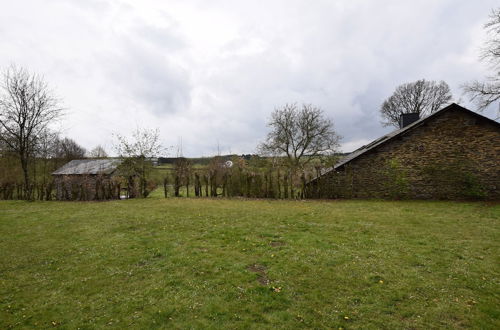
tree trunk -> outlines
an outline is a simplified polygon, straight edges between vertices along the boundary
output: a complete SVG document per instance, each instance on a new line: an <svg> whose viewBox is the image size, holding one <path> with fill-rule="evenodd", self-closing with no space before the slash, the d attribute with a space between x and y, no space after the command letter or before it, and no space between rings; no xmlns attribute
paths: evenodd
<svg viewBox="0 0 500 330"><path fill-rule="evenodd" d="M168 181L166 176L164 179L163 185L164 187L164 197L167 198L168 196L168 192L167 187Z"/></svg>
<svg viewBox="0 0 500 330"><path fill-rule="evenodd" d="M269 174L269 197L271 198L275 198L275 192L273 182L272 172L270 169Z"/></svg>
<svg viewBox="0 0 500 330"><path fill-rule="evenodd" d="M175 178L174 193L175 197L179 197L180 180L178 175L177 174Z"/></svg>
<svg viewBox="0 0 500 330"><path fill-rule="evenodd" d="M208 197L209 195L209 182L208 175L206 174L204 175L205 187L205 197Z"/></svg>
<svg viewBox="0 0 500 330"><path fill-rule="evenodd" d="M228 197L226 196L227 190L227 174L224 174L223 179L222 196L224 197Z"/></svg>
<svg viewBox="0 0 500 330"><path fill-rule="evenodd" d="M288 199L288 173L285 173L284 176L284 198L287 199Z"/></svg>
<svg viewBox="0 0 500 330"><path fill-rule="evenodd" d="M269 188L268 188L269 186L268 177L266 173L262 176L264 176L264 196L265 198L269 198Z"/></svg>
<svg viewBox="0 0 500 330"><path fill-rule="evenodd" d="M200 197L201 193L201 185L200 178L198 173L195 173L195 195L196 197Z"/></svg>
<svg viewBox="0 0 500 330"><path fill-rule="evenodd" d="M290 195L291 199L294 199L295 197L295 191L293 181L293 172L289 172L289 176L290 176L289 180L290 188Z"/></svg>
<svg viewBox="0 0 500 330"><path fill-rule="evenodd" d="M217 197L217 186L216 177L216 173L212 174L211 174L210 180L211 188L211 197Z"/></svg>
<svg viewBox="0 0 500 330"><path fill-rule="evenodd" d="M141 168L141 194L143 198L147 197L146 188L145 168L145 162L144 157L142 157Z"/></svg>
<svg viewBox="0 0 500 330"><path fill-rule="evenodd" d="M24 181L24 191L23 198L27 200L31 200L31 184L29 176L28 164L28 160L26 155L21 155L21 164L23 173Z"/></svg>
<svg viewBox="0 0 500 330"><path fill-rule="evenodd" d="M247 173L246 178L246 197L250 197L251 191L251 175Z"/></svg>
<svg viewBox="0 0 500 330"><path fill-rule="evenodd" d="M305 199L306 195L306 182L305 173L303 172L301 176L302 185L301 194L301 198L304 199Z"/></svg>
<svg viewBox="0 0 500 330"><path fill-rule="evenodd" d="M280 199L281 199L281 192L280 173L278 168L277 175L277 198Z"/></svg>

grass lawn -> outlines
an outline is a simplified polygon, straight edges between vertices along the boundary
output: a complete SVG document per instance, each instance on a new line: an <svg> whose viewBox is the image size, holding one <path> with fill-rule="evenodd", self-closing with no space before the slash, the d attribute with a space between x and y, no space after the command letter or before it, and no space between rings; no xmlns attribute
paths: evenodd
<svg viewBox="0 0 500 330"><path fill-rule="evenodd" d="M0 207L0 328L51 327L91 329L100 327L123 328L359 328L500 328L500 204L409 201L286 201L149 198L144 200L101 202L41 202L1 201Z"/></svg>

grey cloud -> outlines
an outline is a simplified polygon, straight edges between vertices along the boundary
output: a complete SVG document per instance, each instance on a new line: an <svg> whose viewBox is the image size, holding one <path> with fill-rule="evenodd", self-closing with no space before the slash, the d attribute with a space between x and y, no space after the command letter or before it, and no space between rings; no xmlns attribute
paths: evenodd
<svg viewBox="0 0 500 330"><path fill-rule="evenodd" d="M142 2L120 1L55 1L47 4L29 0L24 13L16 2L5 3L0 14L0 67L15 62L45 74L74 112L68 119L72 137L90 148L99 143L110 145L110 127L121 131L137 121L144 126L161 127L166 145L176 144L179 136L183 137L185 154L192 156L215 153L218 141L223 150L244 153L255 151L255 146L267 134L266 121L274 108L288 102L304 102L317 104L333 119L346 147L351 149L390 130L381 126L378 111L380 103L401 83L422 78L448 81L456 98L461 97L460 84L468 80L482 78L486 71L477 58L483 24L496 1L435 0L413 1L386 0L377 2L280 0L247 2L218 0L214 1L146 1Z"/></svg>
<svg viewBox="0 0 500 330"><path fill-rule="evenodd" d="M174 63L173 57L183 51L185 44L173 31L167 28L160 28L145 24L135 27L126 34L116 34L115 49L111 52L106 52L101 55L104 63L105 78L112 82L117 93L131 106L138 106L147 111L151 111L158 115L163 115L167 113L173 113L184 110L190 106L190 94L192 89L189 72L179 64Z"/></svg>
<svg viewBox="0 0 500 330"><path fill-rule="evenodd" d="M136 48L132 45L124 50L128 55L121 57L114 57L108 58L109 65L106 69L107 75L112 83L125 104L128 102L130 106L140 106L146 111L151 111L159 115L181 111L189 106L190 102L190 92L191 88L188 74L183 70L173 65L164 57L155 53L148 52L147 50Z"/></svg>

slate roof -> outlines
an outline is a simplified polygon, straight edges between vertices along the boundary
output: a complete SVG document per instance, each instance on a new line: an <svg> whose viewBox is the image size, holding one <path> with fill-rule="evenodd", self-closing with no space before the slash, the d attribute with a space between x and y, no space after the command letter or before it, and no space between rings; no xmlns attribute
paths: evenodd
<svg viewBox="0 0 500 330"><path fill-rule="evenodd" d="M121 161L117 159L86 159L82 160L73 160L69 162L51 174L56 175L94 175L101 174L108 175L113 173L117 168Z"/></svg>
<svg viewBox="0 0 500 330"><path fill-rule="evenodd" d="M372 142L357 149L342 159L332 167L328 168L321 172L320 176L321 176L333 170L339 169L351 161L359 157L369 151L374 149L398 136L402 135L407 132L421 125L431 119L435 117L444 112L453 110L458 111L464 111L474 116L482 119L494 124L495 125L500 128L500 124L496 121L483 116L475 112L471 111L456 104L452 102L452 104L439 110L428 116L420 119L405 127L394 131L387 134L373 141ZM313 179L310 181L314 181L317 177Z"/></svg>

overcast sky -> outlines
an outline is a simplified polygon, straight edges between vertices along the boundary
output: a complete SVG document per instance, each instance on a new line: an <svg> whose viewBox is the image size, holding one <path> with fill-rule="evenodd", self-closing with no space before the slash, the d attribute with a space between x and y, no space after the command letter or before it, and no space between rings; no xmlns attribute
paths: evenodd
<svg viewBox="0 0 500 330"><path fill-rule="evenodd" d="M305 102L320 106L334 122L337 130L343 137L342 150L350 151L391 130L380 125L379 106L398 84L419 79L444 80L449 84L457 101L474 111L459 86L470 79L483 79L489 69L478 61L478 53L485 36L482 26L499 1L439 0L418 1L386 0L333 0L197 1L183 0L179 1L21 0L0 0L0 69L15 64L41 74L63 101L67 114L61 123L62 133L89 149L99 144L112 151L114 131L124 134L137 127L159 128L164 146L176 146L182 137L184 156L208 156L216 153L218 143L222 153L253 153L267 131L266 122L274 108L287 102ZM491 108L486 114L492 118L496 112ZM175 156L175 147L169 154Z"/></svg>

